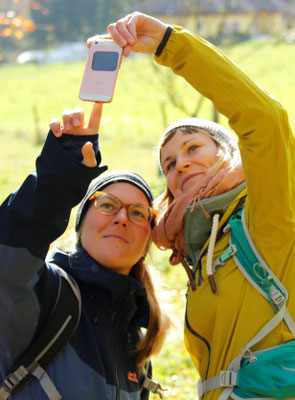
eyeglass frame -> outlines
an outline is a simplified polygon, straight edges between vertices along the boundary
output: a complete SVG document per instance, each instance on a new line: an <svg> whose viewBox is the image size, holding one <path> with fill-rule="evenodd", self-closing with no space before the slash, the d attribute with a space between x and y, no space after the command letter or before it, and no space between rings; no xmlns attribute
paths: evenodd
<svg viewBox="0 0 295 400"><path fill-rule="evenodd" d="M104 192L95 192L89 199L89 201L95 200L94 204L95 208L95 209L100 215L109 216L113 216L117 214L122 208L125 208L127 212L127 216L129 221L135 225L140 226L146 226L134 223L129 217L128 210L129 206L136 206L136 205L144 207L148 210L150 215L149 219L146 224L146 225L151 224L152 229L153 228L155 220L157 219L158 215L157 211L152 207L137 203L133 204L127 204L123 202L117 197L115 195ZM97 209L96 205L98 197L102 195L106 195L115 199L121 204L121 207L113 214L108 215L101 212Z"/></svg>

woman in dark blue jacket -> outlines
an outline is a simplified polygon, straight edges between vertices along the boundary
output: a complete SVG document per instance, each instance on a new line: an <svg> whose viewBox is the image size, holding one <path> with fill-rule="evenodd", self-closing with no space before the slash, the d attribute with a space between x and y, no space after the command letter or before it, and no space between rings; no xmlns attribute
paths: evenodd
<svg viewBox="0 0 295 400"><path fill-rule="evenodd" d="M36 162L36 170L28 176L22 186L5 200L0 209L0 382L0 399L42 400L47 398L70 400L136 400L148 398L148 385L143 384L145 377L150 376L149 357L159 351L169 323L168 318L161 311L155 295L151 277L144 263L144 258L148 249L154 217L152 206L153 196L147 183L137 174L126 171L117 171L92 180L105 171L107 167L99 167L101 159L98 149L98 131L102 107L95 103L87 128L84 124L84 114L82 109L74 109L63 114L63 125L68 129L63 129L57 120L52 121L51 128L43 149ZM74 334L61 353L51 362L46 370L46 381L54 384L55 390L50 395L35 378L29 384L16 389L11 395L5 380L13 364L35 339L41 325L45 326L51 311L49 305L54 302L50 295L57 278L59 268L71 275L78 285L82 300L82 309L80 321ZM47 255L50 244L64 232L68 223L71 211L82 200L76 220L78 243L72 251L67 252L57 249ZM147 328L144 336L141 328Z"/></svg>

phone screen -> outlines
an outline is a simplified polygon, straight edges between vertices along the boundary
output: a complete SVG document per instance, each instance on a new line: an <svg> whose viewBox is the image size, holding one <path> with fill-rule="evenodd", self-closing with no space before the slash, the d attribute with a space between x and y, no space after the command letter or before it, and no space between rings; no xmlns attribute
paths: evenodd
<svg viewBox="0 0 295 400"><path fill-rule="evenodd" d="M92 66L91 64L91 66L92 70L97 71L115 71L117 67L119 56L120 55L116 52L110 52L98 51L93 54Z"/></svg>

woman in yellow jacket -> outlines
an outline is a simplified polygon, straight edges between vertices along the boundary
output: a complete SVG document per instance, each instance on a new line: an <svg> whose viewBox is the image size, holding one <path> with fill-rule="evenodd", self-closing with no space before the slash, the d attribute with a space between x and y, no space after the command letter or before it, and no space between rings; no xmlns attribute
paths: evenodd
<svg viewBox="0 0 295 400"><path fill-rule="evenodd" d="M252 239L261 256L289 291L288 310L295 317L295 293L291 291L295 276L295 140L289 125L287 114L278 101L254 83L244 74L220 51L211 44L182 28L169 26L149 16L139 13L133 13L109 26L108 31L111 37L124 48L124 55L128 56L131 52L154 53L155 62L171 68L173 72L183 77L199 92L211 100L217 110L228 118L230 126L238 137L238 142L229 131L209 121L194 119L187 119L176 122L165 131L160 142L160 162L167 179L167 190L164 197L169 204L154 233L155 241L160 247L173 249L171 263L190 261L193 268L188 270L190 281L187 303L185 334L185 343L202 381L219 375L222 370L226 370L241 350L273 316L274 312L271 306L243 276L231 257L214 273L207 261L208 246L210 239L211 221L209 226L205 215L217 210L220 217L217 229L217 239L211 256L213 263L228 247L230 233L221 231L230 217L244 202L246 223ZM294 339L285 323L281 323L250 350L254 351L279 345ZM219 388L208 392L202 397L207 400L218 399L224 388Z"/></svg>

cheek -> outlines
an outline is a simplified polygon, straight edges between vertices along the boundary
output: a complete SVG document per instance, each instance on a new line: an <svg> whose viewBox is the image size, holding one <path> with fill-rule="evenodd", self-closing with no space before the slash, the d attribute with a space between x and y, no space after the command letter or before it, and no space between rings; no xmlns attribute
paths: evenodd
<svg viewBox="0 0 295 400"><path fill-rule="evenodd" d="M149 240L151 236L151 229L150 227L144 228L146 227L142 227L141 232L135 232L134 237L136 237L138 240L138 245L143 248L147 248L146 247L149 242Z"/></svg>
<svg viewBox="0 0 295 400"><path fill-rule="evenodd" d="M172 191L175 186L175 175L172 170L166 177L167 185L170 191L171 191L171 190L172 188Z"/></svg>
<svg viewBox="0 0 295 400"><path fill-rule="evenodd" d="M88 241L92 239L93 240L94 240L95 234L100 232L104 227L107 223L109 221L104 221L104 218L100 216L95 212L94 213L91 209L89 211L85 217L84 221L82 222L81 231L81 240L83 244L83 239Z"/></svg>
<svg viewBox="0 0 295 400"><path fill-rule="evenodd" d="M217 160L218 159L217 152L215 146L209 149L204 147L200 149L196 158L196 162L197 161L205 166L209 167L213 165Z"/></svg>
<svg viewBox="0 0 295 400"><path fill-rule="evenodd" d="M171 173L167 178L166 176L167 182L167 187L174 198L176 198L180 195L181 191L179 185L179 184L177 181L177 175L172 172Z"/></svg>

